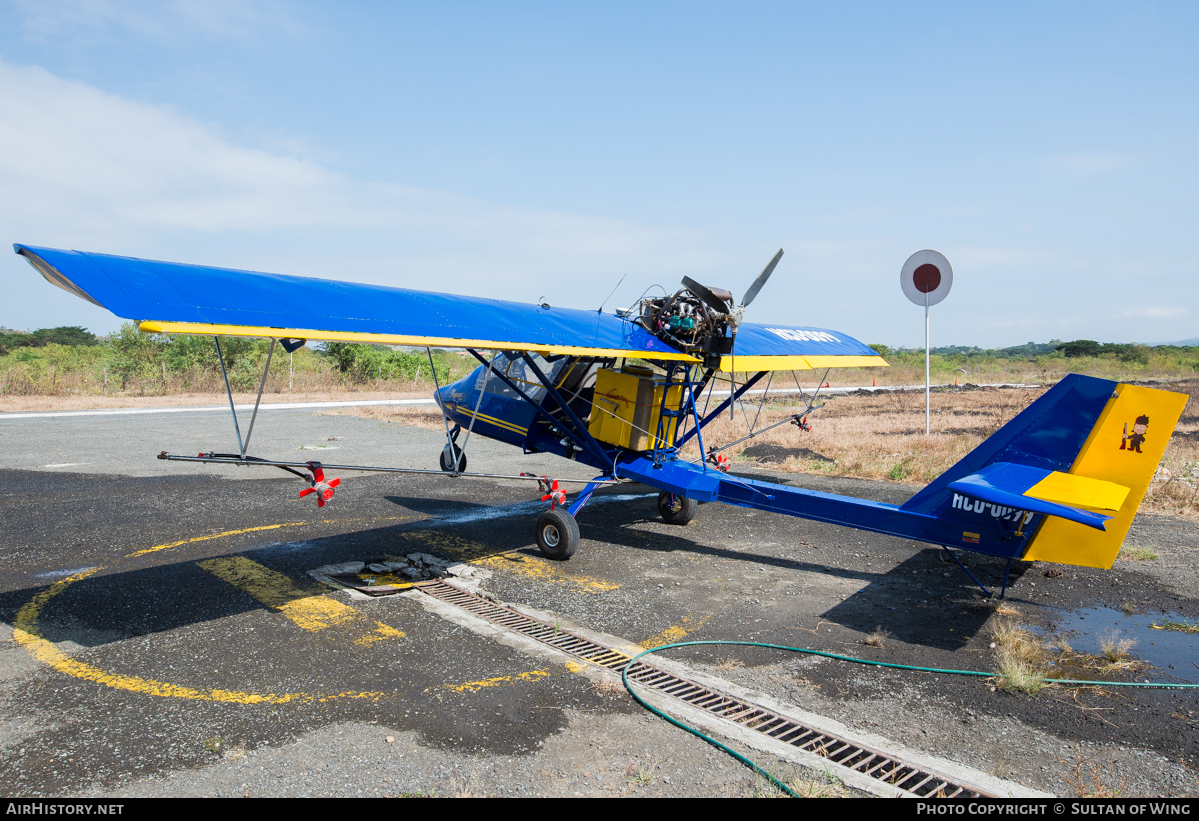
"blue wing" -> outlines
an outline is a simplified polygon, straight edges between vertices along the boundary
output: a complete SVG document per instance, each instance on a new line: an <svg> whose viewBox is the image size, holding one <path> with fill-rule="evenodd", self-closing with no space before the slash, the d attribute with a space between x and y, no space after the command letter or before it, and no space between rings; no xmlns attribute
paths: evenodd
<svg viewBox="0 0 1199 821"><path fill-rule="evenodd" d="M695 361L695 357L670 347L636 323L611 314L397 288L19 245L13 245L48 281L123 318L139 322L143 331L191 334L253 336L315 340L533 351L574 355L621 356L668 360ZM738 332L735 357L725 357L721 369L745 371L886 365L872 349L841 333L814 328L766 326L744 323Z"/></svg>

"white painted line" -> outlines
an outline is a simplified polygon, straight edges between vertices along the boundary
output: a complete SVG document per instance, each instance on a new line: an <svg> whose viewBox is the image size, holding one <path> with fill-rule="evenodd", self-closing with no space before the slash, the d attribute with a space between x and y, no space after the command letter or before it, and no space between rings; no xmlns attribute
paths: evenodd
<svg viewBox="0 0 1199 821"><path fill-rule="evenodd" d="M80 567L55 571L51 571L33 575L33 578L51 578L67 576L95 569L94 565L93 566Z"/></svg>
<svg viewBox="0 0 1199 821"><path fill-rule="evenodd" d="M925 385L886 385L851 387L821 388L818 392L822 395L853 393L859 391L873 392L888 391L924 391ZM771 395L797 394L802 393L809 396L815 393L817 389L813 388L773 388L769 389ZM979 383L972 386L977 387L1014 388L1040 388L1039 384L1013 383ZM742 396L760 396L766 393L765 389L753 389L743 393ZM725 397L729 396L729 390L713 390L713 396ZM932 389L951 387L964 387L966 386L932 385ZM704 396L708 395L705 389Z"/></svg>
<svg viewBox="0 0 1199 821"><path fill-rule="evenodd" d="M169 413L221 412L228 410L228 405L210 406L166 407L162 408L131 408L73 411L31 412L0 413L0 421L17 419L157 414ZM260 406L260 411L275 410L303 410L344 407L435 405L433 398L416 399L337 401L299 403L267 403ZM923 390L925 385L903 385L883 386L874 386L824 388L819 390L822 395L852 393L858 391L908 391ZM1018 388L1036 388L1041 386L1035 384L1013 383L982 383L975 387ZM795 394L801 392L794 388L771 388L770 393L774 395ZM759 396L765 394L765 390L754 389L746 392L741 396ZM253 404L235 405L238 411L253 411ZM729 390L713 390L713 396L728 396ZM804 388L803 393L810 394L815 393L815 388Z"/></svg>
<svg viewBox="0 0 1199 821"><path fill-rule="evenodd" d="M0 421L12 419L72 417L174 413L211 412L227 412L229 408L228 404L213 406L196 406L153 408L130 408L95 410L15 413L0 413ZM300 403L263 403L258 410L298 410L345 407L399 405L435 405L434 399L423 399L339 401ZM235 405L238 411L252 411L254 406L251 404Z"/></svg>
<svg viewBox="0 0 1199 821"><path fill-rule="evenodd" d="M92 464L91 462L85 462L83 463L63 463L51 464L43 465L43 468L61 468L75 466L81 466L85 465Z"/></svg>

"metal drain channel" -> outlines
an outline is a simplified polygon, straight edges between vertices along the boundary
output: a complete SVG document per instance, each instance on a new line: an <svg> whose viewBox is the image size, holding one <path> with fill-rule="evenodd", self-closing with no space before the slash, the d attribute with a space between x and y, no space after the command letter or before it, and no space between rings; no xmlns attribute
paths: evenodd
<svg viewBox="0 0 1199 821"><path fill-rule="evenodd" d="M638 661L627 675L636 682L769 737L919 797L940 798L975 798L998 797L992 794L907 763L882 752L804 725L795 720ZM632 660L629 655L502 606L440 580L414 585L423 593L465 610L478 617L534 639L570 655L616 672L621 670Z"/></svg>

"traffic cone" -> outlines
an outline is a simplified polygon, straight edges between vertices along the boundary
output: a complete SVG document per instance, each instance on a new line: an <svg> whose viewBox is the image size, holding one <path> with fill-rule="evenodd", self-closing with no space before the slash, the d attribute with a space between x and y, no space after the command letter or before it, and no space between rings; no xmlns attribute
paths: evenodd
<svg viewBox="0 0 1199 821"><path fill-rule="evenodd" d="M877 380L875 377L872 381L872 386L876 387L877 385Z"/></svg>

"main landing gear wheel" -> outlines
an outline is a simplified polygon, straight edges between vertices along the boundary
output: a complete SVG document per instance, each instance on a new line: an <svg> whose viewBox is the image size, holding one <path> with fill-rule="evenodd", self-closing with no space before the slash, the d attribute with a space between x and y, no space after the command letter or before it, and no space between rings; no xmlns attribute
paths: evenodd
<svg viewBox="0 0 1199 821"><path fill-rule="evenodd" d="M449 472L453 472L453 457L450 451L450 445L447 444L443 449L440 456L440 466L442 471ZM458 459L458 472L465 472L467 461L465 453L456 447Z"/></svg>
<svg viewBox="0 0 1199 821"><path fill-rule="evenodd" d="M536 538L539 549L548 558L555 560L566 560L574 554L580 542L580 534L577 521L565 508L556 508L542 512L536 520Z"/></svg>
<svg viewBox="0 0 1199 821"><path fill-rule="evenodd" d="M693 519L698 509L698 501L666 492L661 492L658 497L658 508L662 517L668 524L685 525Z"/></svg>

